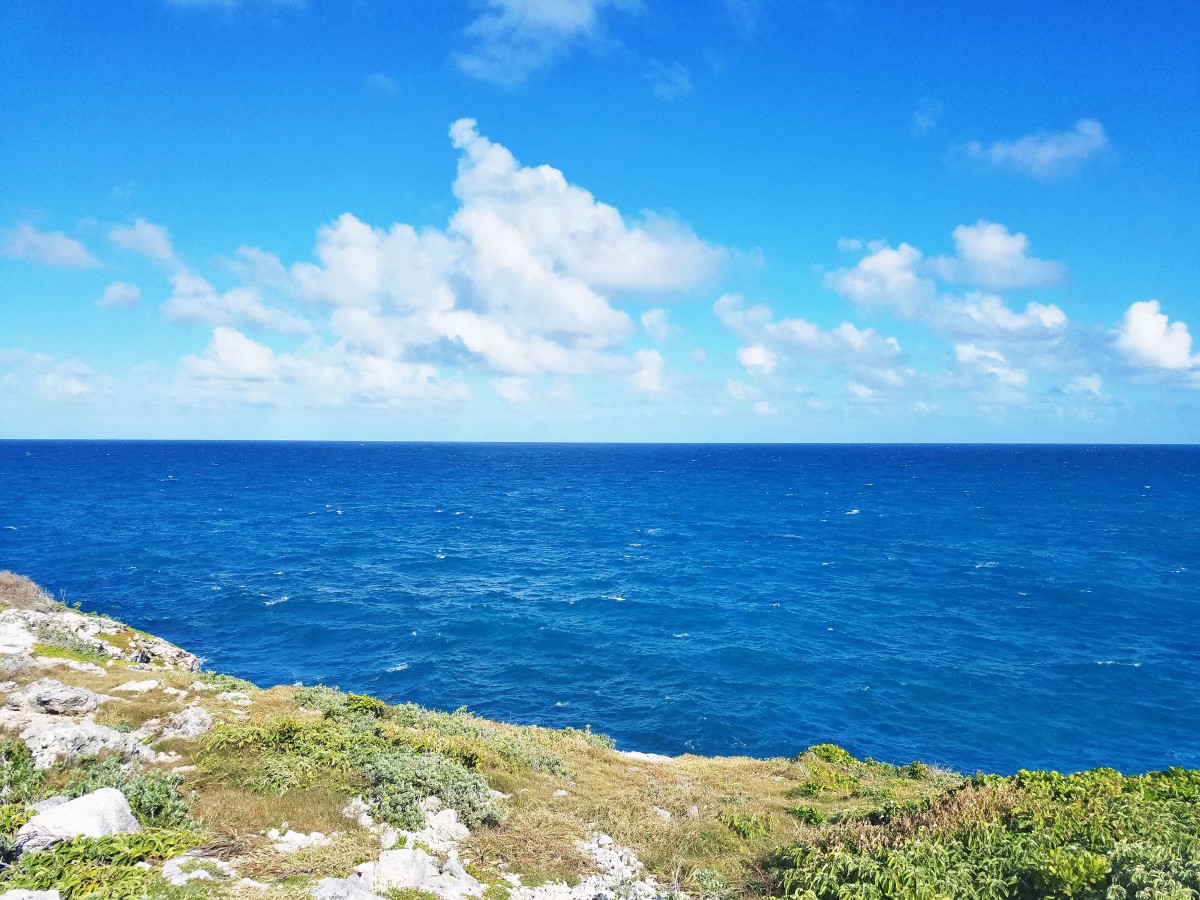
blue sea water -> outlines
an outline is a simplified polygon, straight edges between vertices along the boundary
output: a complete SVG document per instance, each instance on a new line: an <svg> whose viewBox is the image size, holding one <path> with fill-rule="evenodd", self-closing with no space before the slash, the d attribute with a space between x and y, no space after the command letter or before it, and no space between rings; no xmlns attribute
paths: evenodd
<svg viewBox="0 0 1200 900"><path fill-rule="evenodd" d="M1200 448L1163 446L629 445L62 442L0 442L0 565L28 575L69 602L115 615L205 656L207 666L265 684L304 681L524 723L590 726L614 737L621 748L668 753L790 755L815 742L835 741L857 754L898 762L918 758L967 771L1114 766L1130 772L1200 761Z"/></svg>

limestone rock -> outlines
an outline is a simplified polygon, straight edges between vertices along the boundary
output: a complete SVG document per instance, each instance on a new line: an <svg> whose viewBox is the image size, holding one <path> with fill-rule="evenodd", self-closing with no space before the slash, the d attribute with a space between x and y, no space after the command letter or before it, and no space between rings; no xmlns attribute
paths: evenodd
<svg viewBox="0 0 1200 900"><path fill-rule="evenodd" d="M276 850L283 853L293 853L301 849L312 846L325 846L330 844L334 835L326 835L320 832L314 832L307 834L290 830L282 834L276 829L272 829L267 832L267 836L272 842Z"/></svg>
<svg viewBox="0 0 1200 900"><path fill-rule="evenodd" d="M125 734L85 719L79 722L43 715L23 720L24 728L20 733L21 739L27 744L33 755L36 769L48 769L58 761L70 764L83 757L96 756L105 751L118 752L125 758L148 756L150 752L131 734ZM0 727L11 724L0 716Z"/></svg>
<svg viewBox="0 0 1200 900"><path fill-rule="evenodd" d="M41 678L19 691L10 695L5 703L7 707L14 710L24 708L53 715L84 715L93 711L106 698L87 689L69 686L50 678Z"/></svg>
<svg viewBox="0 0 1200 900"><path fill-rule="evenodd" d="M172 885L181 886L192 880L214 880L213 870L221 877L230 877L234 870L230 864L222 860L202 856L192 851L164 862L161 875Z"/></svg>
<svg viewBox="0 0 1200 900"><path fill-rule="evenodd" d="M55 889L44 891L40 891L24 889L14 889L6 892L0 895L0 900L61 900L60 893Z"/></svg>
<svg viewBox="0 0 1200 900"><path fill-rule="evenodd" d="M142 694L155 689L159 687L160 682L153 679L127 682L112 688L112 691Z"/></svg>
<svg viewBox="0 0 1200 900"><path fill-rule="evenodd" d="M214 724L213 718L203 706L194 705L169 715L166 720L166 725L161 734L161 738L194 738L211 730Z"/></svg>
<svg viewBox="0 0 1200 900"><path fill-rule="evenodd" d="M422 849L401 849L382 852L377 862L364 863L356 868L356 872L364 885L374 891L386 891L398 888L423 888L426 882L439 873L435 860Z"/></svg>
<svg viewBox="0 0 1200 900"><path fill-rule="evenodd" d="M326 878L318 882L313 894L314 900L385 900L365 886L360 878L355 875L344 879Z"/></svg>
<svg viewBox="0 0 1200 900"><path fill-rule="evenodd" d="M142 829L123 794L114 788L103 788L37 814L17 831L16 842L23 852L47 849L62 841L82 836L99 837L120 833L140 833Z"/></svg>
<svg viewBox="0 0 1200 900"><path fill-rule="evenodd" d="M24 654L30 652L36 640L35 635L22 624L18 622L5 622L0 624L0 655L7 655Z"/></svg>

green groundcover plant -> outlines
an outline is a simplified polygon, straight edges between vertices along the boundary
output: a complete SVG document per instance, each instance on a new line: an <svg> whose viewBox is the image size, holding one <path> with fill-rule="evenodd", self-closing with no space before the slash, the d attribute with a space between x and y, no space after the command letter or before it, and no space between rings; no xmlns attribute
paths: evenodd
<svg viewBox="0 0 1200 900"><path fill-rule="evenodd" d="M1174 768L1139 776L1124 776L1109 768L1073 774L1022 771L1013 777L979 776L931 801L926 807L892 817L873 817L812 830L803 840L772 855L770 866L778 892L790 900L1035 900L1042 898L1087 898L1097 900L1195 900L1200 893L1200 772Z"/></svg>

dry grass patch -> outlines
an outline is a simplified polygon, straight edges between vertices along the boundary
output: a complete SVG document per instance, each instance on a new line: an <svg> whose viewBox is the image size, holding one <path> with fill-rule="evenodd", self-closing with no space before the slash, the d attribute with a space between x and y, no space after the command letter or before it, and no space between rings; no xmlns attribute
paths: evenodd
<svg viewBox="0 0 1200 900"><path fill-rule="evenodd" d="M462 846L462 857L475 860L485 873L508 871L520 873L526 885L534 885L546 881L564 881L571 883L594 870L594 865L575 848L575 841L586 838L590 830L573 807L545 802L523 802L518 799L507 813L499 826L477 829Z"/></svg>
<svg viewBox="0 0 1200 900"><path fill-rule="evenodd" d="M329 845L307 847L292 853L281 853L266 838L249 845L246 852L234 859L233 863L240 873L255 880L276 884L301 880L308 882L327 877L345 877L352 873L357 865L378 859L380 851L378 838L367 829L355 828L336 835ZM342 820L343 825L349 824L346 820Z"/></svg>
<svg viewBox="0 0 1200 900"><path fill-rule="evenodd" d="M281 796L260 795L220 782L193 781L189 780L186 786L196 788L198 796L193 808L193 815L206 827L240 834L260 832L286 824L292 829L305 832L319 831L327 833L348 827L352 823L340 814L349 799L345 793L321 786L295 789Z"/></svg>
<svg viewBox="0 0 1200 900"><path fill-rule="evenodd" d="M4 569L0 574L0 607L28 610L48 610L56 605L54 599L31 580Z"/></svg>

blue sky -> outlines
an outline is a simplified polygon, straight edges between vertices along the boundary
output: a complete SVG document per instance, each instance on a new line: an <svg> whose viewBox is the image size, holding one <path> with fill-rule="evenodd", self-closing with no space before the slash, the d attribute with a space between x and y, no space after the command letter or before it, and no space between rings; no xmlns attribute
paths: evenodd
<svg viewBox="0 0 1200 900"><path fill-rule="evenodd" d="M733 441L1200 441L1200 178L1200 10L1192 3L869 2L865 0L140 0L106 3L8 0L0 9L0 437Z"/></svg>

